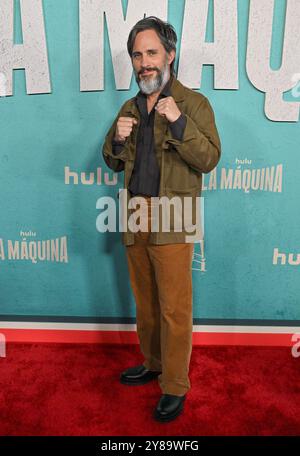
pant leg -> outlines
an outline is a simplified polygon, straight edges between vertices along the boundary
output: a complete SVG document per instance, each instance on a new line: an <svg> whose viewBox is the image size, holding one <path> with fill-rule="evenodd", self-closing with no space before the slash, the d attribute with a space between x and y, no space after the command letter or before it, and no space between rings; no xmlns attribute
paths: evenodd
<svg viewBox="0 0 300 456"><path fill-rule="evenodd" d="M158 371L162 371L161 360L160 329L160 308L154 270L150 260L147 248L150 233L149 232L139 232L135 233L135 244L126 247L126 252L130 281L136 305L136 318L137 332L140 344L141 351L145 359L143 363L145 367L151 370ZM150 211L146 216L150 221Z"/></svg>
<svg viewBox="0 0 300 456"><path fill-rule="evenodd" d="M192 331L193 327L192 310L192 259L194 247L194 243L181 243L179 244L148 245L148 252L155 271L155 275L158 291L161 315L161 351L162 373L158 378L159 384L163 393L178 395L184 395L191 387L190 381L188 376L190 359L192 350Z"/></svg>

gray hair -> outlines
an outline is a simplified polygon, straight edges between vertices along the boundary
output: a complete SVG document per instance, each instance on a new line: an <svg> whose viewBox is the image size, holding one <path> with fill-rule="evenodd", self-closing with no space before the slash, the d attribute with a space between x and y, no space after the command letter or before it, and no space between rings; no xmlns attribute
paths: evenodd
<svg viewBox="0 0 300 456"><path fill-rule="evenodd" d="M155 16L149 16L137 22L131 30L128 38L127 45L127 49L130 56L132 58L133 45L137 34L142 31L146 30L151 29L155 30L159 38L167 53L170 53L171 50L176 50L177 37L176 32L173 26L169 23L162 20ZM170 72L175 74L174 67L175 61L175 57L170 65Z"/></svg>

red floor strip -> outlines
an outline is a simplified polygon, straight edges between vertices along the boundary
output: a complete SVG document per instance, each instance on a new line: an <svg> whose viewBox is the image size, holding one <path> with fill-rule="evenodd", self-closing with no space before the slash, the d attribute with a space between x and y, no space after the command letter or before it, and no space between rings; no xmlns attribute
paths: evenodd
<svg viewBox="0 0 300 456"><path fill-rule="evenodd" d="M47 342L60 343L96 343L133 344L138 344L138 339L135 331L99 331L65 330L12 329L0 328L0 331L5 337L8 342L49 343ZM214 345L226 345L271 346L284 346L288 347L293 345L292 338L292 334L258 333L219 333L193 332L193 346Z"/></svg>

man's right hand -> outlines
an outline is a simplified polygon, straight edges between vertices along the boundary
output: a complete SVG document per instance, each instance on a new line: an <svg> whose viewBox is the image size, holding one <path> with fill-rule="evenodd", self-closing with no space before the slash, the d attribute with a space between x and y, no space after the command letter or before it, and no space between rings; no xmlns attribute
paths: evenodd
<svg viewBox="0 0 300 456"><path fill-rule="evenodd" d="M131 134L133 127L133 125L135 125L138 123L136 119L132 117L119 117L118 122L117 120L116 130L114 138L115 141L125 142L126 138Z"/></svg>

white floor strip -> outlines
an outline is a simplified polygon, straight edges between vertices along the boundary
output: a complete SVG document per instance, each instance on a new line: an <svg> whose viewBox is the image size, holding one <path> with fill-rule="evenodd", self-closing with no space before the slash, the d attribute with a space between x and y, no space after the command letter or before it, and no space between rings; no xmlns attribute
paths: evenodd
<svg viewBox="0 0 300 456"><path fill-rule="evenodd" d="M3 322L0 321L0 329L20 329L39 330L43 329L48 330L70 330L93 331L136 331L136 324L107 324L85 323L71 323L49 322L11 322L7 321ZM213 325L193 325L193 332L214 333L252 333L289 334L300 333L300 327L270 326L257 326Z"/></svg>

